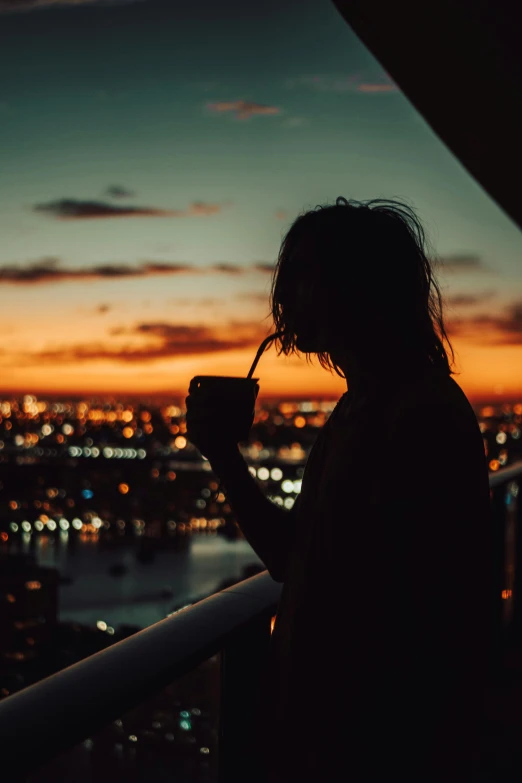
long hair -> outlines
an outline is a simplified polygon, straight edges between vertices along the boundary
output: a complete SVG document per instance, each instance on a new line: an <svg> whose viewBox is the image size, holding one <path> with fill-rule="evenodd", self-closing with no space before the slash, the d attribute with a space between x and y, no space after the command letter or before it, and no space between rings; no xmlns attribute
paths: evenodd
<svg viewBox="0 0 522 783"><path fill-rule="evenodd" d="M306 291L312 320L315 301L321 312L322 326L331 337L331 343L354 351L362 363L375 361L375 348L380 346L384 356L396 356L398 361L410 359L442 368L449 374L454 374L448 355L454 360L454 353L444 326L442 297L429 256L424 229L412 208L396 199L375 199L364 202L337 197L335 205L318 205L315 209L301 213L284 236L272 280L270 299L270 309L276 330L285 333L275 341L278 355L299 354L292 315L299 300L299 286ZM344 374L335 360L336 351L317 352L320 366L345 378Z"/></svg>

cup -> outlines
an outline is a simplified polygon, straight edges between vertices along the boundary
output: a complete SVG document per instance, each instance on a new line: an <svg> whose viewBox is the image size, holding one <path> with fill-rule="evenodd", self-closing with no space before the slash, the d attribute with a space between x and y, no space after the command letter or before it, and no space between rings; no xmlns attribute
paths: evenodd
<svg viewBox="0 0 522 783"><path fill-rule="evenodd" d="M259 389L258 378L250 378L230 376L211 376L199 375L190 380L189 393L195 399L199 398L203 404L208 401L222 412L226 427L235 442L244 442L248 441L255 414L255 405Z"/></svg>

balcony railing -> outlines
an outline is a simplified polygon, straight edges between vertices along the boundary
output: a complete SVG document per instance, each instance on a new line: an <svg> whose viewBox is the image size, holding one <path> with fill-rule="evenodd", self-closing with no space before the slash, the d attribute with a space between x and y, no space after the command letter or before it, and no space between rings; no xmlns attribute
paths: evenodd
<svg viewBox="0 0 522 783"><path fill-rule="evenodd" d="M82 741L217 653L221 654L221 694L219 722L218 775L220 783L233 783L255 779L255 762L252 757L250 716L254 713L260 670L270 640L271 620L276 611L281 587L264 572L197 603L120 642L4 699L0 704L0 762L2 771L17 770L5 780L26 780L30 773ZM495 541L497 611L499 648L507 639L522 639L522 461L490 475L490 481Z"/></svg>

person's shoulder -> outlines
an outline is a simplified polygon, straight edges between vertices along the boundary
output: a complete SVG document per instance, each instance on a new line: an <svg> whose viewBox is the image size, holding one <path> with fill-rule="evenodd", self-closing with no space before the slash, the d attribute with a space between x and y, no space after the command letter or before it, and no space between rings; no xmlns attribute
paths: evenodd
<svg viewBox="0 0 522 783"><path fill-rule="evenodd" d="M399 426L407 421L416 426L425 427L433 426L442 427L476 428L478 424L474 411L464 392L449 373L434 369L402 383L396 390L390 401L388 412L388 421L393 426Z"/></svg>

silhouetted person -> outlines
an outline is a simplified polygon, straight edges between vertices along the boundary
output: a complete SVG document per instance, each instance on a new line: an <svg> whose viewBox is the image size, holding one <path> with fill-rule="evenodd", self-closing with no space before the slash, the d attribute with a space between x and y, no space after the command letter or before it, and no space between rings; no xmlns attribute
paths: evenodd
<svg viewBox="0 0 522 783"><path fill-rule="evenodd" d="M338 198L335 205L317 208L298 217L284 238L273 280L270 305L276 329L285 331L277 352L317 354L320 364L347 379L347 390L317 437L307 462L299 498L290 512L266 499L236 445L225 443L213 412L187 397L188 432L225 485L227 497L244 534L275 580L283 583L266 676L260 688L259 758L271 783L355 781L477 781L483 694L490 662L491 592L490 495L483 441L474 412L453 375L446 348L454 356L443 324L441 295L428 258L423 230L412 209L398 201L374 200L364 203Z"/></svg>

